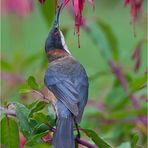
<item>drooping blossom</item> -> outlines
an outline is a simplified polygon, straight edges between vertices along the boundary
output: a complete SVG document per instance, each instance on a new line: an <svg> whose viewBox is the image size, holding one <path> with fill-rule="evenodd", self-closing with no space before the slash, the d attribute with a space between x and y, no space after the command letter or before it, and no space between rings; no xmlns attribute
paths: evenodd
<svg viewBox="0 0 148 148"><path fill-rule="evenodd" d="M46 0L39 0L39 1L42 5L45 1Z"/></svg>
<svg viewBox="0 0 148 148"><path fill-rule="evenodd" d="M138 99L134 94L130 93L129 89L128 82L125 78L125 77L121 69L118 65L114 60L110 59L109 61L109 65L111 66L112 71L116 77L117 78L124 89L127 95L128 95L132 102L134 108L136 109L140 108L140 104Z"/></svg>
<svg viewBox="0 0 148 148"><path fill-rule="evenodd" d="M2 3L2 10L3 14L15 13L20 16L25 16L31 12L33 8L33 1L31 0L2 0L1 5Z"/></svg>
<svg viewBox="0 0 148 148"><path fill-rule="evenodd" d="M134 23L135 23L135 22L138 18L141 11L142 5L143 0L124 0L124 2L125 6L130 5L130 12L132 21L131 19L131 21Z"/></svg>
<svg viewBox="0 0 148 148"><path fill-rule="evenodd" d="M112 71L115 75L123 87L126 92L128 92L128 88L129 90L128 85L128 84L121 69L115 62L116 61L110 60L109 59L109 64L111 67Z"/></svg>
<svg viewBox="0 0 148 148"><path fill-rule="evenodd" d="M132 57L133 60L135 60L135 71L139 70L141 63L141 45L137 45L133 52Z"/></svg>
<svg viewBox="0 0 148 148"><path fill-rule="evenodd" d="M135 62L135 71L138 71L140 67L141 63L141 52L142 46L145 41L143 38L142 40L140 40L134 49L132 54L132 58Z"/></svg>
<svg viewBox="0 0 148 148"><path fill-rule="evenodd" d="M83 23L83 19L82 14L84 7L84 2L86 1L82 0L72 0L72 2L74 10L75 22L75 32L78 36L78 43L79 45L78 45L80 48L79 40L80 31L80 27ZM61 0L61 1L63 4L63 9L71 0ZM87 0L89 4L90 3L93 7L94 9L94 0ZM44 0L38 0L42 3L43 3L46 1ZM55 0L55 4L58 5L58 1L56 0Z"/></svg>

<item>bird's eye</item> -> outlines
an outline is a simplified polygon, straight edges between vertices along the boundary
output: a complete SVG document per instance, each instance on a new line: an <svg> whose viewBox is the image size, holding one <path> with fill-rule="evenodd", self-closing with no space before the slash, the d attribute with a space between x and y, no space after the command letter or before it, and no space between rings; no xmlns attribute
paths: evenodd
<svg viewBox="0 0 148 148"><path fill-rule="evenodd" d="M58 28L55 28L55 32L58 32Z"/></svg>

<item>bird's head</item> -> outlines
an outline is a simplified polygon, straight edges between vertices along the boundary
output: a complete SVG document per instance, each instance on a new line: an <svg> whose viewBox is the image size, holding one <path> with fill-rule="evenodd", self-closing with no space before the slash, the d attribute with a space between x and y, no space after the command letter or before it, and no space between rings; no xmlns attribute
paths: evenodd
<svg viewBox="0 0 148 148"><path fill-rule="evenodd" d="M62 6L62 3L57 9L56 14L54 19L54 23L52 28L51 31L50 31L45 44L45 49L46 53L52 50L57 49L64 50L69 53L70 53L65 42L64 37L59 27L59 17Z"/></svg>

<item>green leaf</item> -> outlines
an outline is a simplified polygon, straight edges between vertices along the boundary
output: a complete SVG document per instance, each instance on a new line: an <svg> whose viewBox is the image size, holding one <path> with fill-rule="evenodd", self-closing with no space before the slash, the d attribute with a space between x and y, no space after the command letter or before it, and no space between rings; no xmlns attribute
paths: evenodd
<svg viewBox="0 0 148 148"><path fill-rule="evenodd" d="M32 130L33 131L39 124L35 119L31 118L27 119L29 120L29 124Z"/></svg>
<svg viewBox="0 0 148 148"><path fill-rule="evenodd" d="M97 133L92 130L88 129L82 129L82 130L87 136L91 138L94 143L100 148L111 148L111 146L109 144L96 134Z"/></svg>
<svg viewBox="0 0 148 148"><path fill-rule="evenodd" d="M32 91L32 90L25 88L27 89L21 89L20 88L19 93L23 94L24 93L28 93Z"/></svg>
<svg viewBox="0 0 148 148"><path fill-rule="evenodd" d="M31 136L32 130L29 124L28 117L30 112L29 109L24 106L24 105L17 103L16 106L16 117L17 119L21 129L24 135L27 139Z"/></svg>
<svg viewBox="0 0 148 148"><path fill-rule="evenodd" d="M110 91L105 99L106 103L107 104L109 108L114 109L122 102L124 102L125 98L126 100L126 95L122 87L120 86L116 86L112 87L112 90Z"/></svg>
<svg viewBox="0 0 148 148"><path fill-rule="evenodd" d="M89 36L95 44L99 47L100 51L100 52L102 55L106 60L106 61L111 58L111 54L110 50L109 43L104 32L100 26L96 24L92 23L94 24L90 23L92 24L88 24L90 29L92 30L88 32L89 34Z"/></svg>
<svg viewBox="0 0 148 148"><path fill-rule="evenodd" d="M133 79L135 80L130 83L130 87L129 87L131 91L134 91L132 92L139 90L145 83L146 85L147 79L147 75L142 75L144 76L141 76L136 79Z"/></svg>
<svg viewBox="0 0 148 148"><path fill-rule="evenodd" d="M31 109L29 116L32 116L34 112L37 112L43 109L44 107L45 109L45 106L49 103L47 103L43 101L37 101Z"/></svg>
<svg viewBox="0 0 148 148"><path fill-rule="evenodd" d="M35 114L34 112L34 119L35 119L40 123L48 123L49 119L48 116L40 112L36 112Z"/></svg>
<svg viewBox="0 0 148 148"><path fill-rule="evenodd" d="M39 86L36 81L34 77L32 76L30 76L27 81L27 82L30 87L31 88L37 90L39 90Z"/></svg>
<svg viewBox="0 0 148 148"><path fill-rule="evenodd" d="M116 148L131 148L130 143L129 142L125 142L123 143L119 146Z"/></svg>
<svg viewBox="0 0 148 148"><path fill-rule="evenodd" d="M40 143L38 144L32 145L31 147L26 145L25 144L24 148L52 148L51 144L46 144Z"/></svg>
<svg viewBox="0 0 148 148"><path fill-rule="evenodd" d="M43 15L43 16L47 22L49 26L50 24L50 27L53 21L55 9L55 1L51 0L46 0L44 4L42 5L41 5L40 9L41 7L41 11Z"/></svg>
<svg viewBox="0 0 148 148"><path fill-rule="evenodd" d="M49 130L48 131L38 134L35 135L30 138L32 139L29 139L25 145L30 146L31 146L37 143L41 143L42 142L41 139L42 137L48 134Z"/></svg>
<svg viewBox="0 0 148 148"><path fill-rule="evenodd" d="M24 105L20 103L15 103L16 107L16 111L20 111L21 112L28 118L30 113L30 110Z"/></svg>
<svg viewBox="0 0 148 148"><path fill-rule="evenodd" d="M45 124L44 123L40 124L37 124L39 125L35 127L33 133L36 134L42 133L47 131L48 129L49 131L49 127Z"/></svg>
<svg viewBox="0 0 148 148"><path fill-rule="evenodd" d="M132 138L131 144L131 148L135 148L139 138L140 137L136 134L134 134Z"/></svg>
<svg viewBox="0 0 148 148"><path fill-rule="evenodd" d="M51 125L52 127L55 126L55 118L54 120L53 116L42 114L44 113L38 112L33 114L35 115L33 116L35 120L36 119L39 123L43 123Z"/></svg>
<svg viewBox="0 0 148 148"><path fill-rule="evenodd" d="M10 148L18 148L19 146L19 132L17 124L15 120L15 119L7 117L4 117L1 121L1 144L5 145L5 147Z"/></svg>
<svg viewBox="0 0 148 148"><path fill-rule="evenodd" d="M32 109L36 104L39 100L35 100L37 101L34 101L26 107L30 108L28 109Z"/></svg>
<svg viewBox="0 0 148 148"><path fill-rule="evenodd" d="M119 53L117 40L114 34L109 25L108 25L99 19L98 25L100 26L106 37L106 39L109 45L112 55L112 56L114 59L118 59Z"/></svg>
<svg viewBox="0 0 148 148"><path fill-rule="evenodd" d="M126 118L130 116L145 115L146 115L146 109L142 108L140 109L136 109L126 110L122 110L111 113L106 114L105 117L111 119L121 119Z"/></svg>
<svg viewBox="0 0 148 148"><path fill-rule="evenodd" d="M31 55L28 59L27 58L23 64L23 67L29 68L27 67L32 64L34 62L38 60L39 60L42 55L42 52L41 54L40 52L35 54Z"/></svg>
<svg viewBox="0 0 148 148"><path fill-rule="evenodd" d="M9 65L11 64L6 61L7 60L1 59L1 69L7 71L12 71L13 69L11 65Z"/></svg>

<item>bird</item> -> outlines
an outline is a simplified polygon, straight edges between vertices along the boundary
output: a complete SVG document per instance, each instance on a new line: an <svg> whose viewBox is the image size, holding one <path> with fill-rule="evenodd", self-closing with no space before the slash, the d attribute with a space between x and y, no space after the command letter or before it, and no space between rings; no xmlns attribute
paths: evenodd
<svg viewBox="0 0 148 148"><path fill-rule="evenodd" d="M45 73L44 79L44 83L47 88L50 92L52 92L55 97L54 98L51 102L54 108L56 116L56 130L53 135L52 144L54 148L75 148L75 138L80 138L80 132L78 128L78 125L81 121L84 109L87 103L88 97L88 92L89 86L88 77L86 72L84 68L80 62L73 57L66 44L62 31L60 30L59 23L59 17L61 9L63 4L61 3L58 7L55 14L54 21L53 25L49 33L45 43L45 50L48 61L48 67ZM77 131L77 135L75 136L73 131L74 127L75 126Z"/></svg>

